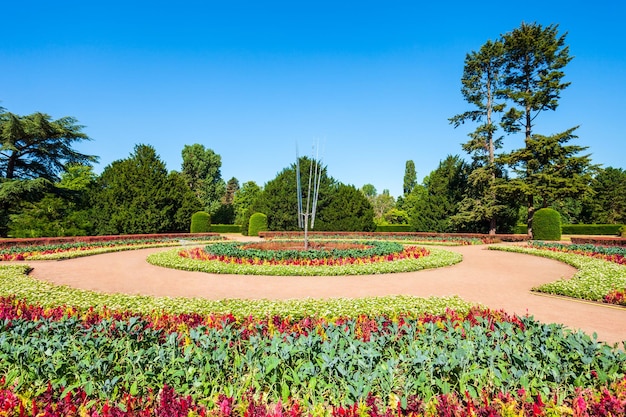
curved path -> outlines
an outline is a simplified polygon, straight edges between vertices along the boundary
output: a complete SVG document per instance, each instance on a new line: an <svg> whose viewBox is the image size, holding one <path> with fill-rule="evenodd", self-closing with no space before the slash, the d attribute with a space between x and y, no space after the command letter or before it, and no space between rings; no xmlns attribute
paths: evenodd
<svg viewBox="0 0 626 417"><path fill-rule="evenodd" d="M444 268L414 272L383 275L326 277L279 277L223 275L173 270L150 265L145 261L147 254L168 249L157 248L104 254L61 261L40 261L28 262L33 268L31 276L57 284L109 293L121 293L179 297L270 299L352 297L380 296L384 295L447 296L457 295L468 301L522 315L528 314L543 322L564 324L573 329L580 329L589 334L597 333L599 339L612 344L626 340L626 309L566 299L538 295L530 292L532 287L564 277L571 277L576 269L557 261L529 255L487 250L482 245L444 248L463 254L464 260L459 264Z"/></svg>

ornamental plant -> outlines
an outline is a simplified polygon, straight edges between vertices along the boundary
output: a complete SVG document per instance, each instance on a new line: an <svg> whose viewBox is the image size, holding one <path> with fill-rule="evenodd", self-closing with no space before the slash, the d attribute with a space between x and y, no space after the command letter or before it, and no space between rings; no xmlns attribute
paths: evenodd
<svg viewBox="0 0 626 417"><path fill-rule="evenodd" d="M267 215L260 213L255 213L250 216L248 231L248 236L258 236L260 231L264 231L268 230L268 224Z"/></svg>
<svg viewBox="0 0 626 417"><path fill-rule="evenodd" d="M557 241L561 239L561 222L560 215L556 210L549 208L542 208L534 213L532 222L533 232L533 239L540 240Z"/></svg>
<svg viewBox="0 0 626 417"><path fill-rule="evenodd" d="M211 223L210 214L204 211L198 211L192 215L191 220L190 233L205 233L209 232Z"/></svg>

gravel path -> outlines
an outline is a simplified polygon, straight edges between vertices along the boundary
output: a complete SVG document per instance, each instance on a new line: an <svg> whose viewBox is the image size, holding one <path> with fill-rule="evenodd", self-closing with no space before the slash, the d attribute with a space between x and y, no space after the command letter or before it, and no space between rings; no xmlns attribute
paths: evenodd
<svg viewBox="0 0 626 417"><path fill-rule="evenodd" d="M61 261L28 262L34 269L30 274L39 279L63 285L108 293L123 293L178 297L265 299L360 297L389 295L442 296L457 295L468 301L478 303L493 309L502 309L509 313L528 314L543 322L564 324L573 329L580 329L589 334L597 333L599 340L614 343L626 341L626 309L579 301L538 295L529 291L532 287L561 278L570 278L576 269L557 261L529 255L486 250L484 245L444 248L463 254L463 262L450 267L407 273L380 275L329 277L280 277L223 275L173 270L150 265L145 260L148 254L169 249L157 248L104 254Z"/></svg>

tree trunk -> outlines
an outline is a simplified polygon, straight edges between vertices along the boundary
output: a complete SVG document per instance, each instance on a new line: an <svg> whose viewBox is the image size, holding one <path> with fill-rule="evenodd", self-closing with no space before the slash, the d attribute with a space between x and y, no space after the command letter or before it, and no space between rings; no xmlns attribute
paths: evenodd
<svg viewBox="0 0 626 417"><path fill-rule="evenodd" d="M527 221L528 235L531 240L533 237L532 223L535 209L534 208L534 199L532 195L529 195L528 198L527 204L528 212Z"/></svg>

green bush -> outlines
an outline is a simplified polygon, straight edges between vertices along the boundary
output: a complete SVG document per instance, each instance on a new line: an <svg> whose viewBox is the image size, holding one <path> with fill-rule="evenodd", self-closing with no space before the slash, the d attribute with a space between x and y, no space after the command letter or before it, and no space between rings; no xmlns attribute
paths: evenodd
<svg viewBox="0 0 626 417"><path fill-rule="evenodd" d="M622 237L626 237L626 225L625 225L621 227L619 231L619 235Z"/></svg>
<svg viewBox="0 0 626 417"><path fill-rule="evenodd" d="M563 224L562 227L562 234L581 235L619 235L620 231L623 226L619 224Z"/></svg>
<svg viewBox="0 0 626 417"><path fill-rule="evenodd" d="M513 233L516 234L527 234L528 232L528 228L526 224L517 224L513 229Z"/></svg>
<svg viewBox="0 0 626 417"><path fill-rule="evenodd" d="M258 236L259 232L268 230L268 223L266 214L256 212L250 217L248 231L248 236Z"/></svg>
<svg viewBox="0 0 626 417"><path fill-rule="evenodd" d="M242 229L241 225L225 224L211 224L210 227L210 232L219 233L241 233Z"/></svg>
<svg viewBox="0 0 626 417"><path fill-rule="evenodd" d="M412 228L410 225L406 224L390 224L386 225L377 225L376 230L376 232L412 232Z"/></svg>
<svg viewBox="0 0 626 417"><path fill-rule="evenodd" d="M211 225L209 212L200 211L193 214L191 219L191 223L190 232L193 233L208 233Z"/></svg>
<svg viewBox="0 0 626 417"><path fill-rule="evenodd" d="M556 210L548 208L542 208L535 213L532 220L533 238L537 240L561 240L561 219L560 215Z"/></svg>

